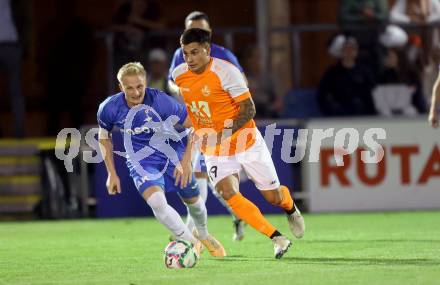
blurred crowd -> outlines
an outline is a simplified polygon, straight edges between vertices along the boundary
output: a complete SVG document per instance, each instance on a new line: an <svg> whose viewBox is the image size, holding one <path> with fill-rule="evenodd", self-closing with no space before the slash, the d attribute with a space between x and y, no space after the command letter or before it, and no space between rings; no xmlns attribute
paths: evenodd
<svg viewBox="0 0 440 285"><path fill-rule="evenodd" d="M338 19L340 30L329 42L328 53L337 63L327 68L313 95L319 111L308 113L312 116L347 116L378 115L390 116L395 115L414 115L427 112L428 104L440 61L439 31L434 24L440 21L440 0L397 0L390 6L388 0L340 0ZM148 66L150 73L150 85L168 92L166 81L170 59L164 48L164 44L150 36L148 41L142 41L143 37L153 30L158 32L165 27L157 12L150 14L144 0L134 0L123 5L114 17L117 34L115 45L116 54L115 61L117 67L128 60L143 60ZM266 118L295 117L295 113L289 112L290 104L284 104L286 93L272 73L266 73L265 78L261 78L260 53L255 44L237 51L240 55L239 59L241 63L257 108L257 117Z"/></svg>
<svg viewBox="0 0 440 285"><path fill-rule="evenodd" d="M324 73L312 92L308 91L306 108L314 104L317 108L308 113L308 117L331 116L363 116L380 115L384 116L403 115L410 116L426 112L433 84L436 78L440 61L439 28L435 25L440 22L440 0L340 0L338 15L339 32L329 38L328 55L334 62ZM168 75L172 52L177 45L175 39L172 46L161 33L169 28L157 2L144 0L126 0L115 10L110 29L113 35L113 72L128 61L140 61L147 67L149 86L169 92ZM57 51L62 54L79 40L90 43L91 33L79 22L74 22L54 50L52 59L48 61L48 70L54 74L47 74L56 84L49 85L48 95L55 104L54 108L48 106L50 113L50 134L56 134L60 106L66 104L65 109L72 113L72 121L78 128L83 122L83 116L74 110L81 109L80 99L67 104L59 98L60 87L71 86L62 92L71 93L72 98L84 92L89 75L83 72L91 54L77 45L75 55L66 58L67 67L61 73L58 65L60 56L56 57ZM19 8L15 4L23 1L0 0L0 75L5 75L7 90L0 95L9 94L10 109L14 115L14 130L17 137L24 136L25 101L22 92L21 62L23 55L23 32L20 28ZM297 86L289 92L281 87L276 76L269 72L262 73L260 52L254 43L233 52L237 54L257 108L257 118L296 117L294 105L303 97L287 98L301 92Z"/></svg>
<svg viewBox="0 0 440 285"><path fill-rule="evenodd" d="M413 115L426 112L433 85L438 72L439 59L439 38L438 29L434 24L440 20L440 0L398 0L389 8L387 0L341 0L338 17L341 33L335 36L331 41L328 48L329 55L335 58L336 64L329 67L320 81L317 91L317 99L321 113L325 116L343 116L380 115L386 116L401 115Z"/></svg>

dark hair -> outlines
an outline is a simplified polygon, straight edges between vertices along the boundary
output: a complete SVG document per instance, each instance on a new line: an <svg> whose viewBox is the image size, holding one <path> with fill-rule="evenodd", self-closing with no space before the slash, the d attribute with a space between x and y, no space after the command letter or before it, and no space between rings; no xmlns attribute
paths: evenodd
<svg viewBox="0 0 440 285"><path fill-rule="evenodd" d="M200 20L206 20L209 24L209 20L208 16L204 13L199 11L192 11L185 19L185 23L184 21L185 27L189 21Z"/></svg>
<svg viewBox="0 0 440 285"><path fill-rule="evenodd" d="M196 42L200 44L211 44L211 33L205 30L197 28L192 28L194 29L189 29L185 31L184 32L181 36L180 38L180 42L181 44L186 45L191 43Z"/></svg>

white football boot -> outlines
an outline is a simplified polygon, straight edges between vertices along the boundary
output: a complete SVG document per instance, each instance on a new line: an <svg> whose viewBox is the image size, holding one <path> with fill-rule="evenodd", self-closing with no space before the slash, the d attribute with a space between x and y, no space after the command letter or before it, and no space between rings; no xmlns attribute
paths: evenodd
<svg viewBox="0 0 440 285"><path fill-rule="evenodd" d="M305 232L305 223L304 219L296 205L294 203L295 211L293 214L287 216L289 227L292 233L295 237L299 239L303 237Z"/></svg>
<svg viewBox="0 0 440 285"><path fill-rule="evenodd" d="M288 250L289 248L292 244L292 242L284 236L277 236L273 238L272 237L272 241L274 246L274 255L276 259L280 259Z"/></svg>

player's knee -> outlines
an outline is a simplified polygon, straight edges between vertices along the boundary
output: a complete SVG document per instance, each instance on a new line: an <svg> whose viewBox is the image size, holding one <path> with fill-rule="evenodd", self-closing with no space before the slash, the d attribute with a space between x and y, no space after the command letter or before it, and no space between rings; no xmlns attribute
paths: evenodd
<svg viewBox="0 0 440 285"><path fill-rule="evenodd" d="M227 201L228 200L237 193L232 187L225 187L220 185L216 187L216 191L223 197L223 199Z"/></svg>
<svg viewBox="0 0 440 285"><path fill-rule="evenodd" d="M231 175L224 178L217 183L215 187L217 192L222 196L224 200L228 200L234 196L235 194L239 192L239 180L238 175Z"/></svg>
<svg viewBox="0 0 440 285"><path fill-rule="evenodd" d="M151 193L150 193L146 198L144 194L144 197L148 205L154 210L159 210L167 206L167 201L164 193L160 190L161 191L154 191Z"/></svg>

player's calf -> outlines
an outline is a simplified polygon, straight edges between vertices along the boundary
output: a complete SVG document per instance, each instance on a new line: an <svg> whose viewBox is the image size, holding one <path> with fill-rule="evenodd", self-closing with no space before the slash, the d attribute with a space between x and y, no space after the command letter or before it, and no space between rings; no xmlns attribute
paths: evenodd
<svg viewBox="0 0 440 285"><path fill-rule="evenodd" d="M270 190L266 190L260 191L266 200L273 205L283 208L287 216L289 227L293 235L297 238L302 238L305 232L305 221L293 200L289 190L286 186L281 185L278 189Z"/></svg>
<svg viewBox="0 0 440 285"><path fill-rule="evenodd" d="M153 186L144 191L142 194L147 203L151 208L157 220L167 228L177 239L181 239L186 240L194 244L198 241L189 230L186 226L178 213L167 203L164 192L157 186Z"/></svg>
<svg viewBox="0 0 440 285"><path fill-rule="evenodd" d="M207 210L205 204L203 200L200 196L198 196L193 199L184 199L184 201L190 214L199 235L202 239L206 238L209 235L207 225Z"/></svg>

